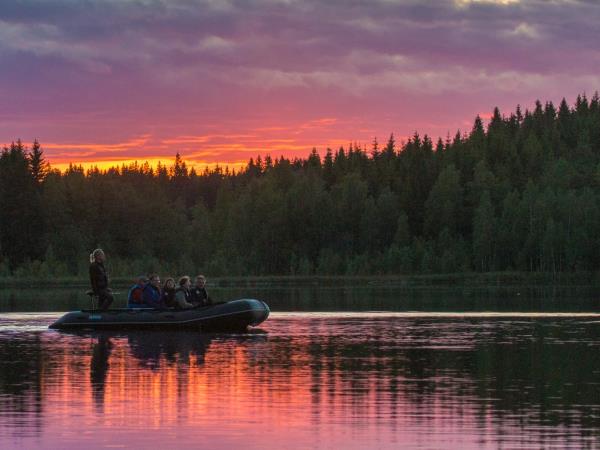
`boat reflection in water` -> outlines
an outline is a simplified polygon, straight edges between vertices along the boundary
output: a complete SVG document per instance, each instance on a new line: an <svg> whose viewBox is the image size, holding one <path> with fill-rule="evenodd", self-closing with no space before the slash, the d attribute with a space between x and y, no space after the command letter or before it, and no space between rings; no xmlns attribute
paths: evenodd
<svg viewBox="0 0 600 450"><path fill-rule="evenodd" d="M138 368L131 368L128 373L132 374L142 369L148 369L156 373L177 366L184 367L188 370L200 367L203 363L211 342L216 336L220 342L241 343L249 339L255 342L266 340L267 334L261 330L253 330L243 335L216 335L187 331L182 331L177 333L162 331L141 331L121 332L99 331L83 333L69 333L75 336L92 339L92 355L90 363L90 378L93 395L96 406L99 410L103 409L105 389L107 378L110 368L111 355L116 343L118 349L126 343L128 350L127 355L131 357L128 362L118 359L123 356L122 349L114 359L115 370L123 370L130 366L133 360L137 361ZM126 374L120 373L118 379L127 378ZM136 380L139 387L140 380ZM142 379L147 380L148 376Z"/></svg>
<svg viewBox="0 0 600 450"><path fill-rule="evenodd" d="M211 339L209 336L196 333L181 333L153 332L131 332L124 334L120 334L108 332L95 332L87 335L94 340L90 365L90 378L95 404L99 411L103 410L106 381L110 366L110 356L115 345L113 339L123 344L126 338L129 349L129 355L137 360L140 366L156 371L160 370L161 364L189 363L190 355L194 357L197 363L201 364Z"/></svg>

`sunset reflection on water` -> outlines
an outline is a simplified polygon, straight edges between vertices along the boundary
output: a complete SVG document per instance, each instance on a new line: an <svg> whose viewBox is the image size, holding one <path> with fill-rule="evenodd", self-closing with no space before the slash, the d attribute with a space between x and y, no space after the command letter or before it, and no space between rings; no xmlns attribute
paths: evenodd
<svg viewBox="0 0 600 450"><path fill-rule="evenodd" d="M260 329L244 335L206 335L188 332L152 332L68 334L46 330L47 317L34 315L20 316L7 314L0 316L0 448L14 448L257 448L595 448L599 443L600 400L599 396L598 319L592 316L554 317L453 317L367 314L361 315L276 314Z"/></svg>

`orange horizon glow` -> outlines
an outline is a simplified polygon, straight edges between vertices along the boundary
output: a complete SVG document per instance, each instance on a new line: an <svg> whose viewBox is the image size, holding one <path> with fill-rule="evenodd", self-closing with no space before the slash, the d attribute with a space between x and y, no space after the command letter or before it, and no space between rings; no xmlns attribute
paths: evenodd
<svg viewBox="0 0 600 450"><path fill-rule="evenodd" d="M60 171L62 174L71 167L80 167L85 171L97 169L101 171L105 171L111 169L120 169L124 166L129 167L133 165L140 167L147 163L154 171L160 165L168 168L174 165L174 156L172 157L138 159L122 159L89 161L82 161L63 163L52 163L50 160L51 169ZM212 171L218 168L237 172L246 167L248 161L240 162L227 162L223 163L215 162L193 162L187 159L183 158L186 165L189 170L193 168L197 173L201 173L206 170Z"/></svg>
<svg viewBox="0 0 600 450"><path fill-rule="evenodd" d="M371 129L358 129L361 140L353 140L337 138L331 139L324 137L328 134L343 134L330 128L337 122L332 118L323 118L291 126L266 126L239 133L220 133L189 135L178 135L171 137L156 137L150 134L145 134L111 142L49 142L39 141L45 157L51 168L64 172L71 166L81 167L85 170L98 169L102 171L136 164L141 166L147 163L154 170L159 164L171 168L178 152L189 169L193 168L199 173L219 167L224 170L237 171L244 169L251 158L270 156L274 159L282 157L290 159L308 157L313 149L323 158L328 148L335 152L341 147L347 149L351 144L370 150L375 138ZM390 134L383 139L378 139L380 147L384 146ZM395 137L398 148L406 137ZM22 142L27 147L31 146L29 142Z"/></svg>
<svg viewBox="0 0 600 450"><path fill-rule="evenodd" d="M219 168L237 172L244 169L252 158L271 156L272 160L282 157L292 160L307 158L313 149L323 158L328 148L334 152L341 148L348 149L350 145L362 148L370 152L376 139L381 150L393 133L397 151L416 133L423 137L427 135L434 143L440 138L444 140L458 132L467 132L472 129L474 118L478 115L486 124L494 114L480 109L478 113L460 118L457 122L457 128L438 124L428 120L402 123L403 132L398 132L390 121L383 120L375 126L358 117L348 119L326 116L302 120L268 118L241 123L227 122L220 124L208 123L199 128L192 122L181 122L174 128L168 127L151 130L151 125L141 122L146 130L142 133L123 135L115 129L116 136L106 133L101 140L90 133L73 140L45 139L43 135L34 137L40 144L47 162L55 169L64 172L72 165L88 170L97 168L102 171L136 164L140 166L146 163L153 169L160 165L172 168L176 154L179 154L189 169L193 168L198 173ZM20 139L26 147L30 147L33 139ZM5 142L3 146L8 147L11 143ZM413 131L407 132L407 127L411 127Z"/></svg>

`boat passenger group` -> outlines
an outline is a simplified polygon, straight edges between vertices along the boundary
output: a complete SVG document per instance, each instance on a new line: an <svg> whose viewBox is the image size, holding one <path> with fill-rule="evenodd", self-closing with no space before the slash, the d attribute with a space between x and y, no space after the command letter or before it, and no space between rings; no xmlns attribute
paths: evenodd
<svg viewBox="0 0 600 450"><path fill-rule="evenodd" d="M211 299L208 295L205 287L206 281L204 275L197 275L193 287L189 276L180 277L176 286L174 278L167 278L162 288L159 274L152 274L148 277L139 276L129 291L127 302L127 308L148 308L163 309L167 308L186 309L213 304ZM89 271L93 294L98 297L98 304L100 309L104 310L108 309L114 299L108 284L108 277L104 264L106 257L102 249L95 249L90 256L90 266Z"/></svg>

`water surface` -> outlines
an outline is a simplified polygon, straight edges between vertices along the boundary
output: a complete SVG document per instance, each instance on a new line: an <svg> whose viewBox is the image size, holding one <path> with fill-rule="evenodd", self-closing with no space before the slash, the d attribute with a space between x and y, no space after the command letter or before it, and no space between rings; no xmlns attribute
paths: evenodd
<svg viewBox="0 0 600 450"><path fill-rule="evenodd" d="M60 313L0 313L0 448L141 448L354 449L377 448L438 449L599 448L600 440L600 316L591 311L581 313L527 312L343 312L276 312L257 330L239 335L153 332L67 334L46 328Z"/></svg>

